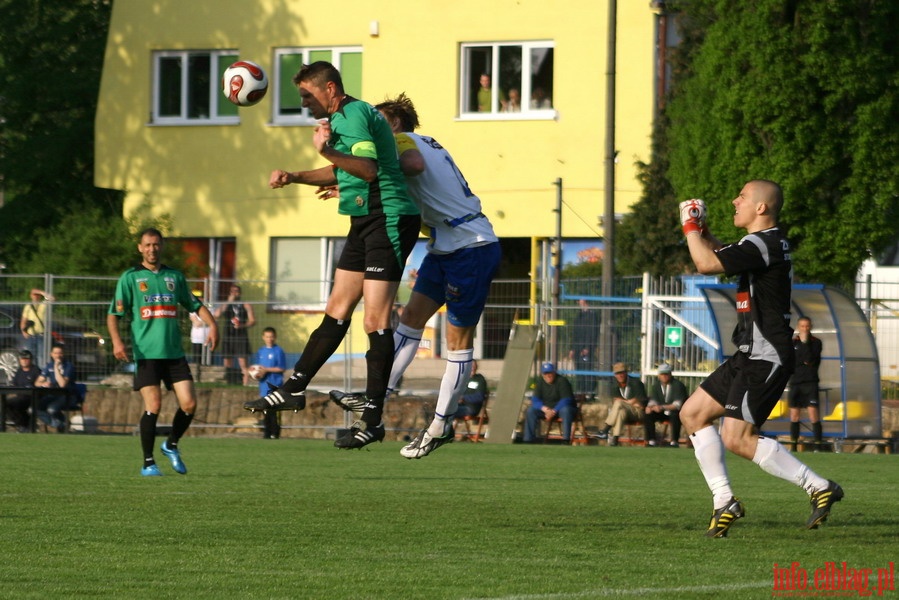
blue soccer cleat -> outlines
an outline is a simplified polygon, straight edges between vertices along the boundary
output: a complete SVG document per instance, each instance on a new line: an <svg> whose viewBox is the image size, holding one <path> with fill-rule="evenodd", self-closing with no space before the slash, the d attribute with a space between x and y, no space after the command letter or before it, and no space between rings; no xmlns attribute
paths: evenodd
<svg viewBox="0 0 899 600"><path fill-rule="evenodd" d="M187 474L187 469L182 460L178 448L169 448L167 441L163 441L160 448L163 454L168 457L171 462L173 470L180 474Z"/></svg>
<svg viewBox="0 0 899 600"><path fill-rule="evenodd" d="M152 476L162 476L163 474L155 463L141 468L141 475L145 477Z"/></svg>

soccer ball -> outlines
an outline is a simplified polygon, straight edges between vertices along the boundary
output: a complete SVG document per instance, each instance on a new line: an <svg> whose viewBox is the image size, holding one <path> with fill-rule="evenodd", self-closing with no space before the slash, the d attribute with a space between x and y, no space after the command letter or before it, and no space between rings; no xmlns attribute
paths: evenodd
<svg viewBox="0 0 899 600"><path fill-rule="evenodd" d="M222 89L225 96L234 104L240 106L252 106L263 100L268 88L268 78L263 69L256 63L249 61L238 61L229 66L224 72L222 79Z"/></svg>
<svg viewBox="0 0 899 600"><path fill-rule="evenodd" d="M251 365L248 369L248 373L251 379L258 381L266 375L264 368L260 365Z"/></svg>

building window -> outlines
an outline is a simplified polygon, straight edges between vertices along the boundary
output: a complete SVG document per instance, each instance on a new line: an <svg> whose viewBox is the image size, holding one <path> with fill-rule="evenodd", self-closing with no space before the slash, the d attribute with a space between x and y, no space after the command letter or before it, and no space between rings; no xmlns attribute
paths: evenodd
<svg viewBox="0 0 899 600"><path fill-rule="evenodd" d="M346 93L350 96L360 99L362 91L362 47L329 47L327 48L277 48L274 54L274 73L271 79L273 83L274 123L284 125L313 125L315 121L306 109L302 108L300 96L292 79L303 65L318 61L326 61L331 63L340 71Z"/></svg>
<svg viewBox="0 0 899 600"><path fill-rule="evenodd" d="M555 118L553 100L553 67L554 43L546 41L481 44L461 44L460 116L465 119Z"/></svg>
<svg viewBox="0 0 899 600"><path fill-rule="evenodd" d="M153 93L152 122L156 124L226 124L239 122L237 107L225 98L221 84L224 70L238 58L238 53L233 50L216 51L164 51L153 53Z"/></svg>
<svg viewBox="0 0 899 600"><path fill-rule="evenodd" d="M271 277L272 281L270 303L273 311L320 310L324 308L331 290L331 286L337 261L345 243L345 238L272 238L271 243Z"/></svg>

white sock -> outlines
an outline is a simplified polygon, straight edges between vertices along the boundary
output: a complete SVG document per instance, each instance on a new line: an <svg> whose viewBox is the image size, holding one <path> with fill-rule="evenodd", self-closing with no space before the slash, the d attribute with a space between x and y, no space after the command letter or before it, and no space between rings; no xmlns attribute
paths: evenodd
<svg viewBox="0 0 899 600"><path fill-rule="evenodd" d="M423 334L423 329L417 330L400 323L394 332L394 341L395 347L394 356L394 360L388 383L388 390L395 390L399 381L403 374L415 357Z"/></svg>
<svg viewBox="0 0 899 600"><path fill-rule="evenodd" d="M429 434L436 437L444 436L447 420L452 418L457 409L459 401L471 377L473 349L463 349L465 350L448 351L447 356L445 372L442 378L434 418L428 429Z"/></svg>
<svg viewBox="0 0 899 600"><path fill-rule="evenodd" d="M752 460L764 471L779 478L783 479L803 488L809 495L818 490L825 489L828 485L828 481L812 471L774 439L766 438L759 438L757 449Z"/></svg>
<svg viewBox="0 0 899 600"><path fill-rule="evenodd" d="M734 497L730 484L725 461L725 448L718 432L714 426L708 426L690 435L694 448L694 452L701 471L713 496L714 510L724 507Z"/></svg>

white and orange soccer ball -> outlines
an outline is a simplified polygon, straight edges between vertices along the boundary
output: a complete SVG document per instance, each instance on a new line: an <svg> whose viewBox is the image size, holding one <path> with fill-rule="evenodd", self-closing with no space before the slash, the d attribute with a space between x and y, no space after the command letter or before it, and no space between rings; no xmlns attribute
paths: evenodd
<svg viewBox="0 0 899 600"><path fill-rule="evenodd" d="M233 104L244 107L253 106L263 99L268 89L268 78L265 72L257 63L250 61L239 61L232 64L224 71L222 79L222 89L224 94Z"/></svg>
<svg viewBox="0 0 899 600"><path fill-rule="evenodd" d="M266 374L264 369L261 365L255 364L248 367L248 373L251 379L258 381L263 378Z"/></svg>

